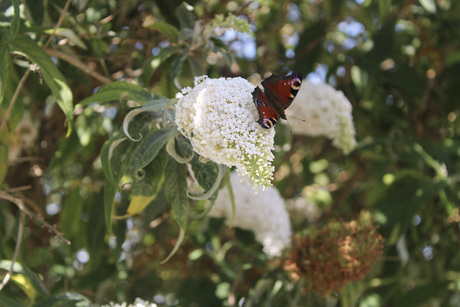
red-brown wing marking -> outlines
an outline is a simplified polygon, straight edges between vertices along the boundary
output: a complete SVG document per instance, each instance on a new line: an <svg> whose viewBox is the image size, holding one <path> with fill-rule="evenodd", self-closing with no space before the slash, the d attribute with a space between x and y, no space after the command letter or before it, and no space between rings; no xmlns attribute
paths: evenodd
<svg viewBox="0 0 460 307"><path fill-rule="evenodd" d="M266 91L270 91L273 95L272 95L275 101L281 104L282 107L287 108L287 106L291 101L289 100L290 96L291 84L291 76L283 77L273 75L263 81L262 85Z"/></svg>
<svg viewBox="0 0 460 307"><path fill-rule="evenodd" d="M302 81L302 74L295 73L284 77L276 75L273 75L265 79L262 83L264 90L263 92L258 86L252 93L253 99L259 113L259 118L258 123L264 128L268 129L274 126L279 119L279 118L286 119L284 110L291 104L299 89Z"/></svg>
<svg viewBox="0 0 460 307"><path fill-rule="evenodd" d="M274 126L277 122L279 118L279 116L275 111L274 109L263 105L260 105L258 109L259 113L259 118L258 123L264 128L268 129Z"/></svg>

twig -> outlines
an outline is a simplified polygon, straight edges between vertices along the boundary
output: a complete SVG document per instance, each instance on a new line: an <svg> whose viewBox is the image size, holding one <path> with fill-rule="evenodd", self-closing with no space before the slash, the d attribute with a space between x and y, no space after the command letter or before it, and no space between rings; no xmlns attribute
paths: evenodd
<svg viewBox="0 0 460 307"><path fill-rule="evenodd" d="M15 247L13 256L11 261L11 265L9 271L8 271L0 285L0 292L8 282L10 278L12 273L13 273L14 265L17 259L22 241L23 236L24 220L24 211L20 209L20 214L19 221L17 239ZM18 203L23 201L21 199L17 199L18 201L17 206L20 207L24 205Z"/></svg>
<svg viewBox="0 0 460 307"><path fill-rule="evenodd" d="M11 193L13 193L26 190L29 190L33 187L30 185L25 186L19 187L7 189L6 192Z"/></svg>
<svg viewBox="0 0 460 307"><path fill-rule="evenodd" d="M30 67L25 73L19 82L17 87L12 97L9 105L4 115L0 125L0 135L3 130L9 116L17 98L22 87L24 83L31 71Z"/></svg>
<svg viewBox="0 0 460 307"><path fill-rule="evenodd" d="M45 49L45 50L49 55L54 56L68 62L99 81L105 84L108 83L112 82L112 80L102 75L88 67L88 66L74 57L68 54L59 51L54 49Z"/></svg>
<svg viewBox="0 0 460 307"><path fill-rule="evenodd" d="M64 17L65 13L66 13L71 2L71 0L68 0L65 5L61 13L57 23L53 30L53 32L51 36L48 39L43 48L46 49L49 45L54 37L55 37L57 30L60 26Z"/></svg>
<svg viewBox="0 0 460 307"><path fill-rule="evenodd" d="M36 220L51 232L57 237L58 237L60 241L68 245L72 244L69 240L64 237L62 233L59 232L56 228L45 221L43 217L34 213L24 206L24 201L20 198L14 197L2 191L0 191L0 198L7 200L17 205L19 209L29 216L31 218Z"/></svg>

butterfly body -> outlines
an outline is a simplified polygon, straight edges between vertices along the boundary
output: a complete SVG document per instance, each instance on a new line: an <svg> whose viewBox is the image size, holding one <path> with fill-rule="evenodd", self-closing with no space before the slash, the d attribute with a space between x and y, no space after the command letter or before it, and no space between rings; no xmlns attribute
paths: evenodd
<svg viewBox="0 0 460 307"><path fill-rule="evenodd" d="M294 73L287 76L272 75L264 80L262 83L263 90L257 86L253 92L252 91L253 100L259 114L259 120L257 121L263 128L268 129L273 127L280 118L286 119L285 113L285 109L289 107L300 88L302 81L302 75L298 73Z"/></svg>

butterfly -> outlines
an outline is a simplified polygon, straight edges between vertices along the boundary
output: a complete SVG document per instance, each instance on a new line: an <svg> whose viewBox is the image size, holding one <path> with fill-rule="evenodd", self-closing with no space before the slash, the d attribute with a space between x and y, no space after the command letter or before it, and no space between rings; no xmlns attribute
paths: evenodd
<svg viewBox="0 0 460 307"><path fill-rule="evenodd" d="M256 87L252 93L253 100L259 114L259 120L257 121L263 128L268 129L273 127L278 122L279 118L286 119L285 110L289 107L299 90L302 82L302 75L299 73L294 73L287 76L272 75L264 80L262 83L263 91L260 87Z"/></svg>

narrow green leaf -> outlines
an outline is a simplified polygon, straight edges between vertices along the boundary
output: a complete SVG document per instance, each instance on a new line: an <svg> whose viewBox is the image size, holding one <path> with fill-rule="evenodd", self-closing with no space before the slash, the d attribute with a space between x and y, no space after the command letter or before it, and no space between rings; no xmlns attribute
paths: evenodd
<svg viewBox="0 0 460 307"><path fill-rule="evenodd" d="M106 226L110 237L112 234L112 217L115 198L116 194L118 190L117 187L112 184L107 180L105 180L104 185L104 215L106 223Z"/></svg>
<svg viewBox="0 0 460 307"><path fill-rule="evenodd" d="M18 32L20 28L20 10L19 6L20 4L20 0L12 0L12 2L14 10L14 14L11 22L10 33L10 40L12 40Z"/></svg>
<svg viewBox="0 0 460 307"><path fill-rule="evenodd" d="M179 38L179 31L177 28L170 24L165 22L156 22L146 27L148 28L157 30L161 32L169 38L172 42L177 43Z"/></svg>
<svg viewBox="0 0 460 307"><path fill-rule="evenodd" d="M380 23L382 23L384 19L388 14L390 9L392 0L380 0L379 2L378 0L379 10L379 19Z"/></svg>
<svg viewBox="0 0 460 307"><path fill-rule="evenodd" d="M67 84L66 80L48 55L42 49L37 46L37 44L28 37L24 35L16 36L15 39L10 42L11 51L19 52L27 57L41 68L41 74L46 84L47 84L58 104L66 116L69 124L68 129L67 136L69 136L73 128L73 97L72 92Z"/></svg>
<svg viewBox="0 0 460 307"><path fill-rule="evenodd" d="M184 164L177 163L171 156L168 160L165 173L165 182L164 186L166 198L170 204L172 208L173 213L173 217L182 229L186 229L188 214L188 205L189 201L186 195L187 191L187 185L186 176L187 174L186 165Z"/></svg>
<svg viewBox="0 0 460 307"><path fill-rule="evenodd" d="M4 45L0 45L0 83L1 84L0 89L0 106L1 106L4 98L8 82L9 82L9 78L11 67L11 61L9 48L7 44L2 44Z"/></svg>
<svg viewBox="0 0 460 307"><path fill-rule="evenodd" d="M136 143L128 141L121 132L107 141L103 146L100 154L102 167L106 178L104 185L104 209L107 228L111 235L112 215L115 197L119 187L120 180L125 173L128 167L132 151Z"/></svg>
<svg viewBox="0 0 460 307"><path fill-rule="evenodd" d="M142 139L132 154L132 162L130 166L131 175L136 176L138 171L143 168L151 162L162 148L165 146L168 141L178 133L178 130L174 128L175 129L166 129L158 130L150 134Z"/></svg>
<svg viewBox="0 0 460 307"><path fill-rule="evenodd" d="M165 263L175 254L182 243L184 239L185 235L185 229L181 228L180 227L180 232L175 245L173 249L169 255L164 260L160 262L160 264L164 264Z"/></svg>
<svg viewBox="0 0 460 307"><path fill-rule="evenodd" d="M184 2L179 6L176 9L176 15L178 18L181 28L184 29L184 28L193 29L194 25L193 15L190 10L190 6Z"/></svg>
<svg viewBox="0 0 460 307"><path fill-rule="evenodd" d="M70 238L79 232L79 228L81 216L82 209L84 202L80 195L80 189L76 186L69 194L66 198L64 202L60 217L60 227L65 237Z"/></svg>
<svg viewBox="0 0 460 307"><path fill-rule="evenodd" d="M101 87L98 92L89 97L86 98L78 103L76 107L82 107L87 105L91 103L103 103L109 101L119 101L122 96L125 95L141 104L144 104L148 102L157 98L152 93L145 89L137 85L125 82L112 82Z"/></svg>
<svg viewBox="0 0 460 307"><path fill-rule="evenodd" d="M111 159L113 152L116 148L119 145L123 142L127 142L127 139L121 134L117 134L116 136L111 138L105 142L101 149L100 156L101 160L102 168L104 172L106 180L114 186L118 188L118 181L114 173L111 162Z"/></svg>

